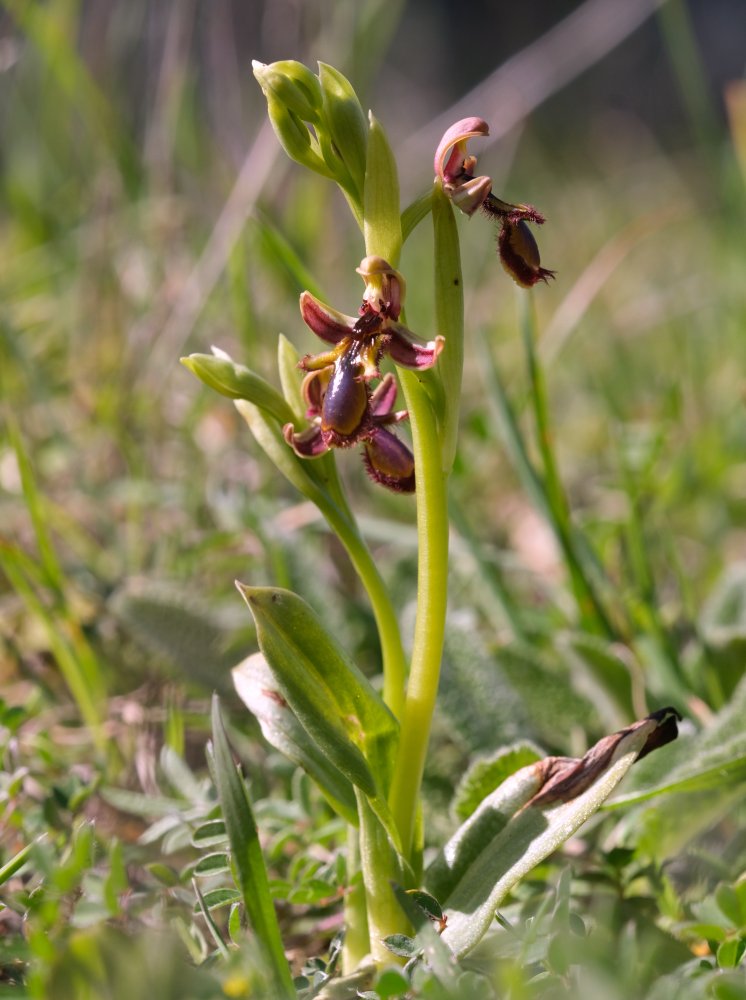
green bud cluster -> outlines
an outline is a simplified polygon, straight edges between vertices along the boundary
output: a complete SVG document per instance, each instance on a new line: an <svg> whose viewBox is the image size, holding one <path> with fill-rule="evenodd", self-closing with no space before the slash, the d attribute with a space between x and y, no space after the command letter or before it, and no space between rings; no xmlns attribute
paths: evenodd
<svg viewBox="0 0 746 1000"><path fill-rule="evenodd" d="M339 71L321 62L318 77L300 62L285 59L268 65L254 61L253 72L267 100L269 118L280 143L292 159L339 184L349 199L358 216L362 216L368 137L368 121L351 84Z"/></svg>

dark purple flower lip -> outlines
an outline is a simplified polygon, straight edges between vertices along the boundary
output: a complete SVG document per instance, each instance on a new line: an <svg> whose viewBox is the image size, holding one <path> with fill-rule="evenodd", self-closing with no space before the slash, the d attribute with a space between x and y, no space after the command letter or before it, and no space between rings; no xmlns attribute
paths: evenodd
<svg viewBox="0 0 746 1000"><path fill-rule="evenodd" d="M363 378L357 381L339 377L339 398L335 398L335 373L312 372L304 382L304 396L311 404L307 414L311 420L310 426L297 433L290 422L283 427L284 438L301 458L315 458L332 448L348 447L361 441L364 447L363 458L368 473L373 480L397 492L411 492L415 489L414 460L410 450L389 428L407 418L407 411L394 411L397 389L394 376L389 372L372 393ZM354 383L364 395L365 405L358 424L350 433L333 420L347 420L351 412L347 394ZM337 413L339 401L344 396L345 400L341 419ZM359 406L361 396L355 399Z"/></svg>

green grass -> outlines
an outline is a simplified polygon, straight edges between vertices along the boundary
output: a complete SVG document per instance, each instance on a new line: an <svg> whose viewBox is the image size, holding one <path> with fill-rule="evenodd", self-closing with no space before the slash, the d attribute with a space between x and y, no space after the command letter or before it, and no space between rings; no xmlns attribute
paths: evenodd
<svg viewBox="0 0 746 1000"><path fill-rule="evenodd" d="M363 671L376 676L380 663L373 613L338 541L262 454L228 401L200 386L178 363L178 355L216 345L274 379L276 336L282 331L302 354L315 348L297 313L297 295L310 287L353 313L361 242L332 186L275 157L234 244L216 252L214 228L237 172L205 104L201 71L182 45L170 74L174 88L147 107L128 91L127 32L144 31L145 5L134 4L107 42L105 70L89 70L78 43L85 25L77 5L58 0L42 5L5 1L20 54L0 94L0 796L0 996L61 997L138 996L256 996L262 982L229 872L212 858L226 851L218 796L205 761L212 690L221 693L231 743L243 762L283 936L293 942L292 968L311 983L334 964L348 857L343 825L304 773L270 749L232 691L229 669L256 647L255 632L232 582L287 587L305 598ZM548 753L577 755L604 733L669 702L687 716L685 739L648 760L622 788L627 804L604 813L582 832L582 850L555 855L518 887L471 963L462 995L511 997L743 997L745 813L746 452L743 411L746 252L741 231L746 189L725 130L693 90L685 95L695 138L671 151L636 122L623 120L601 140L579 113L562 148L529 121L502 193L536 202L549 217L540 234L543 263L558 270L557 282L534 292L530 315L498 265L489 224L459 219L467 306L464 406L454 475L450 613L441 694L425 776L427 843L439 844L456 826L447 806L469 763L518 740L532 740ZM412 502L372 488L352 453L337 463L409 642L414 622L416 547ZM434 303L426 221L404 248L409 324L423 334L433 329ZM666 14L665 39L682 86L696 50L678 3ZM338 14L338 63L351 51L366 52L365 77L374 79L380 53L360 42L372 5L349 23ZM247 69L239 80L246 121L240 151L258 134L265 108ZM410 189L424 190L432 179L432 150L425 150ZM216 277L183 313L193 270ZM580 966L591 984L583 995L573 977ZM374 108L385 127L396 109Z"/></svg>

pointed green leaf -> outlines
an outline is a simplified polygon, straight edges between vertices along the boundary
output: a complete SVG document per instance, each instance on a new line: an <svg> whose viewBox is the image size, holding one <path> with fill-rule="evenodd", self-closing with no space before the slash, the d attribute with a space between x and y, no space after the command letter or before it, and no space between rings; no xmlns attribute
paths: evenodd
<svg viewBox="0 0 746 1000"><path fill-rule="evenodd" d="M282 589L249 587L237 584L255 619L260 647L286 700L305 729L336 767L369 796L377 797L377 781L382 791L388 788L397 728L396 721L372 686L326 629L310 606L295 594Z"/></svg>
<svg viewBox="0 0 746 1000"><path fill-rule="evenodd" d="M396 268L400 256L402 241L402 235L399 202L399 185L396 163L383 128L371 112L365 176L364 205L364 231L366 254L380 256Z"/></svg>
<svg viewBox="0 0 746 1000"><path fill-rule="evenodd" d="M357 825L357 816L354 791L350 780L334 766L299 722L282 694L278 691L274 676L262 653L256 653L246 659L233 670L233 681L240 698L259 721L265 740L300 766L312 777L334 809L350 824Z"/></svg>
<svg viewBox="0 0 746 1000"><path fill-rule="evenodd" d="M219 699L214 694L212 705L212 747L215 781L230 842L232 860L237 884L241 892L248 917L256 935L257 942L262 951L278 997L293 1000L296 996L289 967L284 954L282 940L271 896L262 852L246 786L236 766L220 714Z"/></svg>
<svg viewBox="0 0 746 1000"><path fill-rule="evenodd" d="M263 378L248 368L235 362L224 351L214 355L194 354L181 359L181 363L206 384L221 394L235 400L247 400L272 416L281 424L294 421L294 413L277 390Z"/></svg>

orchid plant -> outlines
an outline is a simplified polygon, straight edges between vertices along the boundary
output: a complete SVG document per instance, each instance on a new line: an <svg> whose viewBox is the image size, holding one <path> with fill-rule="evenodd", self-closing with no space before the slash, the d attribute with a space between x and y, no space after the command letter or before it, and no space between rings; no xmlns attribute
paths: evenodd
<svg viewBox="0 0 746 1000"><path fill-rule="evenodd" d="M456 957L466 954L486 932L502 899L517 881L563 842L600 806L636 759L676 736L676 712L666 708L604 739L583 758L516 758L516 768L499 787L486 789L483 801L424 871L420 789L437 693L446 625L449 528L448 481L456 453L464 346L464 298L456 208L470 216L479 211L498 224L497 251L504 270L524 289L552 279L555 273L542 266L532 227L545 219L532 205L507 203L494 195L490 177L476 175L476 157L466 151L468 142L489 135L486 121L472 116L449 127L435 152L433 186L401 213L396 162L380 122L364 113L352 86L336 69L322 64L317 75L295 61L253 65L278 139L291 159L338 184L360 229L365 250L357 270L365 286L356 316L341 312L306 291L300 297L301 320L326 346L321 353L298 358L288 341L279 338L280 388L219 350L182 359L200 379L233 401L262 449L299 492L314 503L342 543L368 595L379 632L383 684L381 696L307 604L294 593L271 587L238 586L256 622L259 650L234 670L236 691L258 719L267 741L305 769L349 828L342 974L351 995L375 996L376 979L389 964L408 962L402 975L427 962L449 997ZM358 445L370 478L385 489L414 494L418 539L417 611L411 657L406 657L394 602L366 544L339 477L336 462ZM234 766L216 703L213 715L213 764L239 887L260 949L270 996L297 996L280 940L246 789ZM428 214L433 226L435 331L423 338L409 329L405 315L406 283L398 267L403 242ZM396 432L409 420L411 447ZM406 409L395 409L400 387Z"/></svg>

